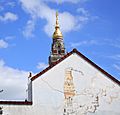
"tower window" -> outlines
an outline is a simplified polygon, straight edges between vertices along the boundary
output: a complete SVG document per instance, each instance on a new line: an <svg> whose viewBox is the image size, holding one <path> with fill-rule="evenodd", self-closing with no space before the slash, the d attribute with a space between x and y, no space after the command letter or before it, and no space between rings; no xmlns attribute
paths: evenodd
<svg viewBox="0 0 120 115"><path fill-rule="evenodd" d="M61 53L65 53L65 51L63 50L61 50Z"/></svg>
<svg viewBox="0 0 120 115"><path fill-rule="evenodd" d="M58 54L61 54L61 50L59 45L58 48Z"/></svg>
<svg viewBox="0 0 120 115"><path fill-rule="evenodd" d="M61 52L62 51L58 50L58 54L61 54Z"/></svg>
<svg viewBox="0 0 120 115"><path fill-rule="evenodd" d="M53 53L57 53L57 50L53 50Z"/></svg>

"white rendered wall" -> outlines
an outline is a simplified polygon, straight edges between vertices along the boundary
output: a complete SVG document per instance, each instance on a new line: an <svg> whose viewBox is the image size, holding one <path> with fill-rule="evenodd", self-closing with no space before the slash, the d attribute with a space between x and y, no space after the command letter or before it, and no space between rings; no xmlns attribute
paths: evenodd
<svg viewBox="0 0 120 115"><path fill-rule="evenodd" d="M79 103L77 104L81 106L83 106L77 111L80 111L79 114L85 114L108 115L116 115L120 114L120 108L119 110L120 104L120 87L100 72L85 61L75 54L66 59L56 66L40 77L33 82L33 100L35 100L35 104L40 105L44 108L43 112L46 112L42 115L47 115L51 113L51 115L57 115L55 114L61 115L63 114L64 100L64 96L63 92L65 72L66 68L72 67L73 69L81 71L83 75L81 73L73 71L73 76L75 88L77 92L76 96L75 97L75 102ZM97 105L93 105L96 96L98 96L98 100Z"/></svg>
<svg viewBox="0 0 120 115"><path fill-rule="evenodd" d="M81 72L74 71L72 72L73 78L73 80L75 87L76 94L73 99L74 103L74 107L77 112L77 113L72 115L93 115L91 114L98 115L120 115L120 108L119 110L120 104L120 87L115 83L92 66L87 62L81 58L76 54L73 54L67 58L63 61L41 76L33 81L33 87L32 85L33 91L33 105L31 106L3 106L3 109L5 114L3 115L63 115L64 103L64 84L65 72L67 68L71 67L76 70L80 71Z"/></svg>

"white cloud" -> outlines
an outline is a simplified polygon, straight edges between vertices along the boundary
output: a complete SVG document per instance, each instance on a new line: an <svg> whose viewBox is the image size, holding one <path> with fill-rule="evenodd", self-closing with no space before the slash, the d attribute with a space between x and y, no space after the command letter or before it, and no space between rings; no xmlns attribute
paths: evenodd
<svg viewBox="0 0 120 115"><path fill-rule="evenodd" d="M15 2L11 1L9 1L5 4L8 6L13 7L11 8L15 7Z"/></svg>
<svg viewBox="0 0 120 115"><path fill-rule="evenodd" d="M44 69L49 65L42 62L39 62L37 66L37 69Z"/></svg>
<svg viewBox="0 0 120 115"><path fill-rule="evenodd" d="M81 13L81 15L87 15L85 16L89 15L89 12L83 8L78 8L77 11L79 13Z"/></svg>
<svg viewBox="0 0 120 115"><path fill-rule="evenodd" d="M98 42L94 40L87 40L89 41L85 40L87 41L83 41L75 43L70 43L70 46L74 48L76 47L83 46L88 45L86 46L91 45L98 45Z"/></svg>
<svg viewBox="0 0 120 115"><path fill-rule="evenodd" d="M113 59L119 61L120 59L120 54L116 54L116 55L105 56L108 58Z"/></svg>
<svg viewBox="0 0 120 115"><path fill-rule="evenodd" d="M0 49L3 48L7 48L8 47L8 43L2 39L0 39Z"/></svg>
<svg viewBox="0 0 120 115"><path fill-rule="evenodd" d="M47 21L45 27L44 25L44 30L47 34L47 35L51 36L53 34L55 22L55 14L56 10L51 8L41 0L31 0L29 3L29 0L20 0L22 7L24 10L25 11L29 14L30 14L32 19L31 18L31 23L29 23L29 27L31 27L31 29L27 29L28 28L28 21L27 24L25 31L24 29L24 35L26 35L25 33L30 33L28 35L31 35L33 38L33 34L35 23L35 19L45 19ZM83 24L87 21L88 21L89 17L87 17L87 16L83 14L82 16L76 15L78 16L75 16L68 12L63 12L59 14L59 22L61 27L61 31L64 33L69 32L73 30L75 30L81 27L82 27ZM29 31L27 32L26 30L27 30Z"/></svg>
<svg viewBox="0 0 120 115"><path fill-rule="evenodd" d="M106 39L104 40L105 44L106 44L113 47L118 48L120 48L120 38L115 39L117 38L113 39Z"/></svg>
<svg viewBox="0 0 120 115"><path fill-rule="evenodd" d="M16 38L15 36L9 36L5 37L5 40L12 40Z"/></svg>
<svg viewBox="0 0 120 115"><path fill-rule="evenodd" d="M47 2L53 2L59 4L66 3L64 2L74 3L75 4L79 2L84 2L89 0L44 0Z"/></svg>
<svg viewBox="0 0 120 115"><path fill-rule="evenodd" d="M28 72L17 69L16 69L6 66L4 61L0 59L0 91L1 89L5 90L0 94L0 100L15 100L19 99L21 100L25 99L26 95L27 80Z"/></svg>
<svg viewBox="0 0 120 115"><path fill-rule="evenodd" d="M61 27L61 31L64 33L69 32L73 30L76 30L79 25L77 24L78 20L76 20L76 18L71 14L67 12L62 12L64 13L60 13L59 16L59 22ZM54 31L55 19L55 11L52 17L51 15L50 18L49 16L45 18L49 18L47 20L47 23L44 28L45 32L49 35L47 36L51 36L52 35Z"/></svg>
<svg viewBox="0 0 120 115"><path fill-rule="evenodd" d="M119 66L116 64L114 64L113 67L119 71L120 71L120 66Z"/></svg>
<svg viewBox="0 0 120 115"><path fill-rule="evenodd" d="M33 20L28 20L28 21L25 28L24 27L23 35L27 38L34 37L33 30L34 32L35 26L35 21Z"/></svg>
<svg viewBox="0 0 120 115"><path fill-rule="evenodd" d="M109 44L107 44L116 48L120 48L120 41L115 40L117 41L115 43L114 41Z"/></svg>
<svg viewBox="0 0 120 115"><path fill-rule="evenodd" d="M0 16L0 21L6 22L7 21L15 21L19 18L18 17L16 14L9 12L6 13L2 16Z"/></svg>
<svg viewBox="0 0 120 115"><path fill-rule="evenodd" d="M0 6L0 11L3 11L4 9L4 7Z"/></svg>

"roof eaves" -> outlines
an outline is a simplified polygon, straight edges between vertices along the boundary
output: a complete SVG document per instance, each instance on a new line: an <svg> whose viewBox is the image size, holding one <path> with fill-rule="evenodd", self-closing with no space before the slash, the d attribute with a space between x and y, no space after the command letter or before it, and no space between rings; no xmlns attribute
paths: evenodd
<svg viewBox="0 0 120 115"><path fill-rule="evenodd" d="M0 104L3 105L32 105L32 102L24 101L0 101Z"/></svg>

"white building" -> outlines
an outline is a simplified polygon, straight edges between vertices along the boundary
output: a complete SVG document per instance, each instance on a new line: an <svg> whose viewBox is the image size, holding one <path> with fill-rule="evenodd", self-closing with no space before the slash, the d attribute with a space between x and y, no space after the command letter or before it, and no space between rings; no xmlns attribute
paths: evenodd
<svg viewBox="0 0 120 115"><path fill-rule="evenodd" d="M29 79L28 92L28 97L26 101L0 101L0 115L94 115L120 115L120 82L108 73L94 63L78 51L74 49L70 52L66 54L64 45L63 41L63 37L59 27L58 20L58 13L56 16L56 24L55 31L53 35L53 42L51 51L51 55L49 57L49 65L46 69L39 73L34 76L30 75Z"/></svg>

